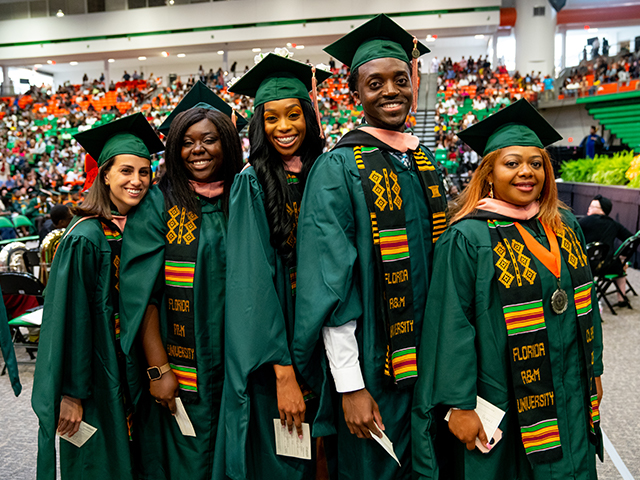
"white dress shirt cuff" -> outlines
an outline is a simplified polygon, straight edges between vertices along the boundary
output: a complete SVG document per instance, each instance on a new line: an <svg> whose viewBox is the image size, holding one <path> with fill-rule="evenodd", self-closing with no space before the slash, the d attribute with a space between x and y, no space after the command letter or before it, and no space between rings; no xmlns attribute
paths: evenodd
<svg viewBox="0 0 640 480"><path fill-rule="evenodd" d="M355 334L357 323L355 320L338 327L323 327L322 332L327 356L335 383L338 393L346 393L359 390L365 387L358 357L358 346Z"/></svg>

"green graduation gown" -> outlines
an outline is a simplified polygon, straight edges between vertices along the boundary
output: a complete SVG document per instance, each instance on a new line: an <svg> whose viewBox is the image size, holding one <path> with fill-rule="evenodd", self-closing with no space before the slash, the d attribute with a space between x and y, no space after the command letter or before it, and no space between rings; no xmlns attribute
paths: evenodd
<svg viewBox="0 0 640 480"><path fill-rule="evenodd" d="M16 357L9 326L7 314L4 302L0 302L0 349L6 368L8 372L13 391L16 396L20 395L22 388L20 381ZM0 300L2 297L2 293L0 289Z"/></svg>
<svg viewBox="0 0 640 480"><path fill-rule="evenodd" d="M198 401L184 406L196 432L196 437L184 437L169 410L156 403L148 392L148 380L145 371L146 361L140 368L141 382L131 386L133 396L137 401L134 431L140 440L141 455L139 468L141 478L157 480L170 479L209 480L212 474L224 375L223 354L223 332L227 231L227 219L218 202L200 199L202 214L194 281L194 321L198 378ZM166 304L164 297L165 238L168 231L164 196L158 187L152 187L134 213L130 215L127 224L127 235L123 240L121 272L121 298L122 348L132 361L136 360L133 347L147 306L152 303L157 304L160 312L160 331L164 341L167 333Z"/></svg>
<svg viewBox="0 0 640 480"><path fill-rule="evenodd" d="M92 480L131 479L135 477L132 465L122 386L117 356L115 329L111 296L111 251L99 219L86 219L79 224L60 242L55 256L47 286L32 397L32 406L39 419L37 479L56 479L55 439L61 396L65 395L82 400L83 420L98 429L80 449L65 440L60 440L60 470L63 479Z"/></svg>
<svg viewBox="0 0 640 480"><path fill-rule="evenodd" d="M226 365L225 388L225 406L227 475L235 480L264 478L268 479L281 478L289 480L314 478L316 462L276 455L273 420L279 417L276 383L273 365L292 365L289 344L293 336L294 318L294 297L292 293L289 268L284 260L270 244L270 231L264 205L264 193L253 167L249 167L237 176L232 187L230 201L229 237L237 240L228 245L225 342ZM311 412L307 411L305 422L312 420Z"/></svg>
<svg viewBox="0 0 640 480"><path fill-rule="evenodd" d="M356 319L359 355L365 386L378 405L389 438L401 463L401 467L374 441L359 439L350 433L344 420L341 402L337 397L334 405L337 430L337 458L340 478L359 479L403 479L411 477L411 438L410 417L413 388L397 389L384 374L388 335L376 301L379 296L374 270L376 250L373 243L370 216L352 148L342 147L322 155L316 162L307 180L298 225L298 271L294 344L294 363L314 391L322 391L321 386L312 381L314 371L325 361L321 329L326 326L336 327ZM415 341L419 343L431 267L432 247L430 213L417 168L408 169L394 157L393 161L398 176L405 207L406 226L410 255L415 317L414 325ZM435 165L433 157L426 147L421 148ZM331 418L330 412L321 412L318 417ZM321 409L326 405L321 398Z"/></svg>
<svg viewBox="0 0 640 480"><path fill-rule="evenodd" d="M568 293L568 309L558 316L551 309L550 301L543 304L547 329L559 428L563 457L559 462L532 466L526 456L521 438L514 397L506 327L495 272L490 235L486 220L465 219L450 227L437 243L434 262L434 274L427 304L427 323L423 331L422 348L419 354L419 365L426 374L418 380L413 416L414 468L418 478L438 478L435 449L447 450L445 457L451 463L440 470L448 471L453 465L453 471L440 478L469 479L537 479L541 480L564 479L596 480L595 454L597 449L589 442L589 416L585 402L588 390L584 362L580 349L571 276L563 257L561 277L562 288ZM503 439L486 455L476 449L470 451L450 433L442 418L448 408L475 409L477 395L507 412L499 427L503 432ZM603 370L601 321L594 287L592 294L594 334L594 376L600 376ZM556 278L532 255L541 281L543 298L550 299L557 286ZM574 217L566 212L565 222L578 236L584 248L584 237ZM542 245L549 248L544 232L527 228Z"/></svg>

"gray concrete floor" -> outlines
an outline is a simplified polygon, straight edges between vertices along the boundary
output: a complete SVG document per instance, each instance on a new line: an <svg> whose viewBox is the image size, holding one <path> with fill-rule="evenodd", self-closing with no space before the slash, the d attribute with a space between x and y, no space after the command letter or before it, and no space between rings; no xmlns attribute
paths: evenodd
<svg viewBox="0 0 640 480"><path fill-rule="evenodd" d="M601 410L602 426L621 459L635 479L640 480L640 297L630 296L633 309L617 309L618 315L614 316L606 308L603 314L604 358L605 372L602 378L604 394ZM30 365L19 365L23 391L19 398L14 397L7 375L0 377L0 480L35 480L37 445L37 419L30 406L34 367ZM598 475L601 480L616 480L622 477L606 451L604 463L598 463ZM640 271L629 269L629 280L640 294ZM28 358L22 349L17 352L19 359L24 360ZM616 300L613 294L610 299Z"/></svg>

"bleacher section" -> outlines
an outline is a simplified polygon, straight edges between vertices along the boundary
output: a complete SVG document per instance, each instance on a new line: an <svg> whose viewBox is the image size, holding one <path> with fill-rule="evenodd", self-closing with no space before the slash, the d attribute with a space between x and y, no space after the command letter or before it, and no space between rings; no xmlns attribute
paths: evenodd
<svg viewBox="0 0 640 480"><path fill-rule="evenodd" d="M631 148L638 150L640 147L640 117L638 113L640 110L640 91L633 91L604 95L601 94L589 97L578 98L577 103L584 104L591 115L597 120L608 130Z"/></svg>

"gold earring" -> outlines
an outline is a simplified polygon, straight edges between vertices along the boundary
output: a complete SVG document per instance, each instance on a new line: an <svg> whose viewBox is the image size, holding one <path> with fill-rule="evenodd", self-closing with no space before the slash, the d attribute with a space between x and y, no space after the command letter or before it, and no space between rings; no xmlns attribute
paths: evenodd
<svg viewBox="0 0 640 480"><path fill-rule="evenodd" d="M490 184L489 198L493 199L494 197L493 187L493 183L491 181Z"/></svg>

